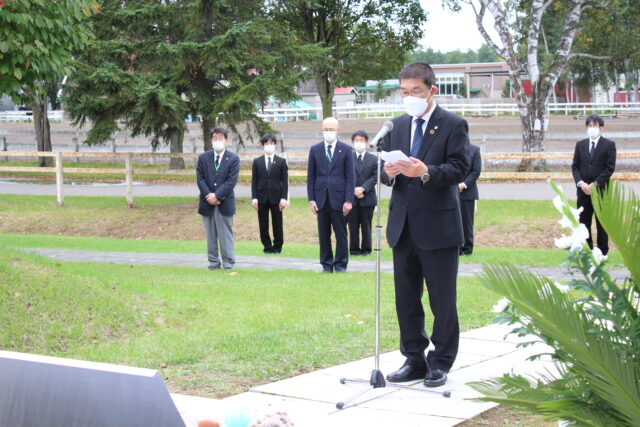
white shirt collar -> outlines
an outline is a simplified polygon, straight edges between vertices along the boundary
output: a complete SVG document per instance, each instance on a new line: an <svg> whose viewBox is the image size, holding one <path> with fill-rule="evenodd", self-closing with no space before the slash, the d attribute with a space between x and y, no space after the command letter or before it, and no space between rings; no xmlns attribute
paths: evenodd
<svg viewBox="0 0 640 427"><path fill-rule="evenodd" d="M221 160L226 151L226 149L223 150L219 153L214 150L214 155L216 156L220 155Z"/></svg>
<svg viewBox="0 0 640 427"><path fill-rule="evenodd" d="M601 136L602 135L597 135L599 136L594 139L590 139L590 145L591 143L591 142L595 142L595 145L597 145Z"/></svg>

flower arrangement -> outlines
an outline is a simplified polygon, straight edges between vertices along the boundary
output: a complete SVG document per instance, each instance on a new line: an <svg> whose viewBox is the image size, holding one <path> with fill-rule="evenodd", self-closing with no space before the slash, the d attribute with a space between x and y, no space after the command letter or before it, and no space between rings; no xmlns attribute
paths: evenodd
<svg viewBox="0 0 640 427"><path fill-rule="evenodd" d="M468 385L485 395L475 400L489 401L510 405L524 411L538 413L548 419L563 420L569 424L597 426L640 426L640 201L633 192L614 182L605 188L591 193L595 212L610 238L616 244L630 275L618 284L606 270L608 259L597 249L591 250L586 243L588 232L578 220L579 211L572 207L559 186L549 181L557 195L553 203L562 215L560 224L571 232L555 240L557 246L568 250L567 260L564 265L572 276L566 285L509 265L485 266L481 278L482 284L503 297L493 309L500 314L496 321L514 325L512 332L521 336L533 335L554 349L550 354L559 374L547 374L540 380L512 374Z"/></svg>

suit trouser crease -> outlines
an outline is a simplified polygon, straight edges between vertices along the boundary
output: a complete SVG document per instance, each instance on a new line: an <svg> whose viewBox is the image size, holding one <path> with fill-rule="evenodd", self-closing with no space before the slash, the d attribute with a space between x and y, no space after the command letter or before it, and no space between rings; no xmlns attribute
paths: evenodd
<svg viewBox="0 0 640 427"><path fill-rule="evenodd" d="M592 219L595 215L596 222L597 238L597 246L603 254L607 254L609 250L608 239L608 235L603 227L594 211L591 197L586 195L579 195L577 199L577 204L578 208L582 207L583 211L579 215L579 221L585 225L589 234L587 241L590 248L593 248L592 223Z"/></svg>
<svg viewBox="0 0 640 427"><path fill-rule="evenodd" d="M462 222L464 234L464 243L461 249L462 252L469 253L473 251L474 237L473 233L474 227L474 218L475 200L461 200L461 208Z"/></svg>
<svg viewBox="0 0 640 427"><path fill-rule="evenodd" d="M283 245L283 215L279 208L279 204L268 203L258 205L258 217L261 243L265 249L281 249ZM269 215L271 217L273 236L273 242L269 233Z"/></svg>
<svg viewBox="0 0 640 427"><path fill-rule="evenodd" d="M354 206L347 217L349 229L350 246L349 247L351 252L371 252L372 248L371 231L371 226L374 208L374 207L363 206Z"/></svg>
<svg viewBox="0 0 640 427"><path fill-rule="evenodd" d="M222 265L223 268L228 269L233 268L235 261L234 243L232 225L233 227L233 216L223 216L217 207L210 216L202 215L207 240L207 244L209 268L218 268Z"/></svg>
<svg viewBox="0 0 640 427"><path fill-rule="evenodd" d="M317 211L318 230L320 247L320 262L324 271L343 271L347 269L348 259L348 248L346 219L342 212L331 208L328 202L322 208ZM336 239L336 244L335 259L333 253L331 239L331 230L332 228Z"/></svg>
<svg viewBox="0 0 640 427"><path fill-rule="evenodd" d="M421 299L426 281L430 307L434 317L433 330L431 336L435 349L429 352L426 359L429 368L449 371L457 355L459 343L459 327L456 303L456 282L458 267L458 247L454 247L435 250L423 250L416 247L406 224L398 243L393 249L396 308L400 328L401 340L400 351L407 358L407 362L418 369L426 368L424 352L429 345L429 340L424 327L424 309Z"/></svg>

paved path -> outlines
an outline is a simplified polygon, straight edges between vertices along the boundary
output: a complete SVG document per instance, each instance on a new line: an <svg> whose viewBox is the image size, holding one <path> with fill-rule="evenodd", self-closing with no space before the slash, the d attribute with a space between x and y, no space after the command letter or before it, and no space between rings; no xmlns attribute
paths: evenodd
<svg viewBox="0 0 640 427"><path fill-rule="evenodd" d="M550 200L556 195L547 183L535 182L531 183L479 183L480 196L484 199L542 200ZM171 184L149 185L142 183L136 183L133 188L133 197L154 196L177 196L198 197L198 188L194 185L188 184ZM97 184L91 185L77 184L79 185L65 184L62 191L65 196L125 196L125 184ZM56 184L35 184L0 181L0 194L47 195L56 196ZM306 185L290 185L290 198L306 198ZM250 197L250 185L237 185L236 190L237 197ZM576 195L572 184L565 182L561 184L569 198L575 199ZM390 188L383 187L382 194L383 198L390 198ZM639 193L640 193L640 183L627 183Z"/></svg>
<svg viewBox="0 0 640 427"><path fill-rule="evenodd" d="M206 256L202 254L176 253L136 253L114 252L100 252L80 250L54 249L39 249L24 249L52 259L61 261L106 263L140 265L169 265L202 268L207 268ZM277 256L273 255L257 256L237 255L235 268L255 268L271 270L278 269L291 269L321 272L321 267L317 260ZM557 281L570 279L566 269L555 267L523 267L532 272L543 275ZM356 260L350 259L348 268L348 272L375 272L375 260ZM482 271L482 265L461 263L459 267L459 277L472 277ZM620 281L629 275L628 270L608 270L613 278ZM393 264L389 261L382 261L381 266L381 272L393 274Z"/></svg>

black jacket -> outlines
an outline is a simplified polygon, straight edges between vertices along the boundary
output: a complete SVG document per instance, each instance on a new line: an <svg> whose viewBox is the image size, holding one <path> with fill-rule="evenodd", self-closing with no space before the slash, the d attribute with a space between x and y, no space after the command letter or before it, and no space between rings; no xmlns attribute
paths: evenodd
<svg viewBox="0 0 640 427"><path fill-rule="evenodd" d="M427 165L431 178L429 182L423 184L419 178L409 178L403 175L397 175L393 188L389 209L387 232L387 241L391 247L396 247L407 221L413 241L421 250L433 250L463 245L463 234L458 185L464 178L469 168L468 150L469 144L467 121L454 114L446 111L436 105L428 123L417 158ZM412 116L406 114L393 120L394 128L383 140L382 149L386 151L401 150L409 157L410 147ZM384 183L390 183L383 169L381 178Z"/></svg>
<svg viewBox="0 0 640 427"><path fill-rule="evenodd" d="M359 155L354 151L355 177L355 186L364 188L364 197L360 199L356 197L353 204L354 206L371 207L376 205L377 201L375 189L377 181L377 156L365 151L363 157L362 165L360 165L357 159Z"/></svg>
<svg viewBox="0 0 640 427"><path fill-rule="evenodd" d="M576 184L581 181L583 181L588 184L595 183L597 187L602 187L607 184L615 169L616 159L616 148L614 142L601 136L596 146L592 156L589 155L589 139L585 139L577 142L575 148L572 167L573 176ZM578 188L578 196L584 193Z"/></svg>
<svg viewBox="0 0 640 427"><path fill-rule="evenodd" d="M252 185L251 190L252 199L257 199L260 205L268 203L275 205L279 204L281 199L288 200L288 167L285 159L274 154L270 172L267 169L264 155L253 159L252 172Z"/></svg>

